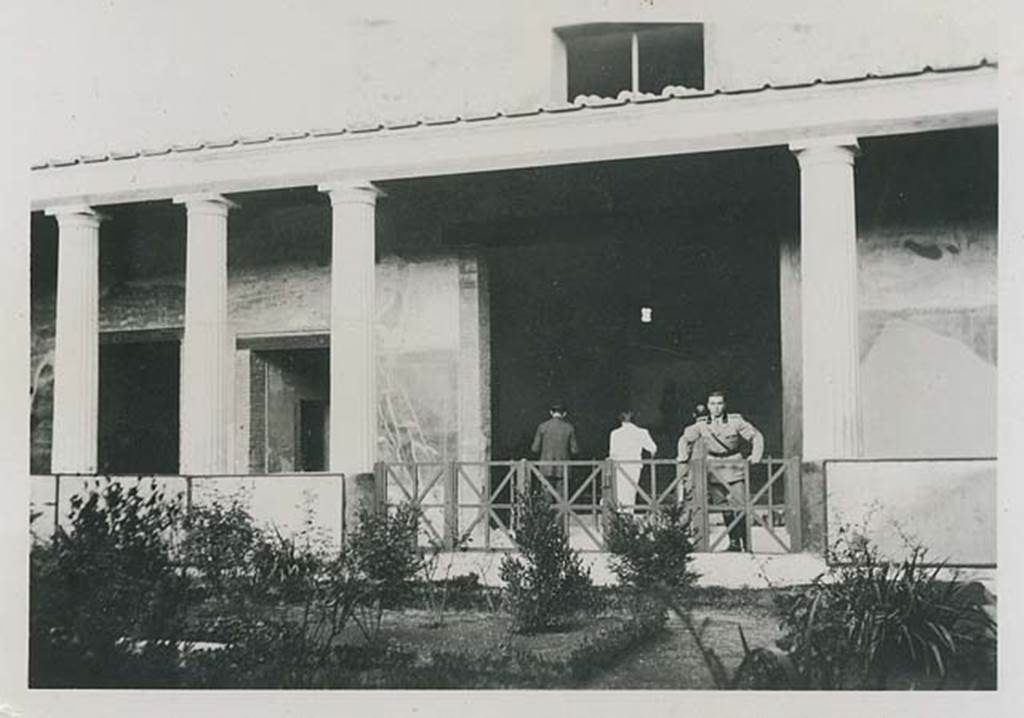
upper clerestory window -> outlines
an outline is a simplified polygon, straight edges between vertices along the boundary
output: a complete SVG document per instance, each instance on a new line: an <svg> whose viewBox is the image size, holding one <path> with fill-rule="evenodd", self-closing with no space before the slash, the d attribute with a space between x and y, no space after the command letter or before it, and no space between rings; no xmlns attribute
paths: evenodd
<svg viewBox="0 0 1024 718"><path fill-rule="evenodd" d="M658 94L667 86L682 86L694 89L704 89L705 77L704 54L704 28L702 23L640 24L595 23L560 28L556 30L565 47L567 100L572 101L580 95L595 95L603 97L616 97L622 90Z"/></svg>

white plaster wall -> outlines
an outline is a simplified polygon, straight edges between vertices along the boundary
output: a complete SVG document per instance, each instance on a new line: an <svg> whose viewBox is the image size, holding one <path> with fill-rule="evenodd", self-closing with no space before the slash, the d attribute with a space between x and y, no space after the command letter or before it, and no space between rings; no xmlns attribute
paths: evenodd
<svg viewBox="0 0 1024 718"><path fill-rule="evenodd" d="M337 477L277 474L271 477L223 477L193 480L192 499L194 505L208 505L216 501L226 505L235 499L246 508L260 526L266 529L279 531L282 536L292 538L307 536L329 549L336 549L340 546L342 506L342 481Z"/></svg>
<svg viewBox="0 0 1024 718"><path fill-rule="evenodd" d="M892 227L863 234L858 238L861 353L861 391L864 451L866 458L991 457L996 455L997 391L996 339L995 333L997 260L995 227L982 223ZM942 251L937 259L924 258L904 247L907 240Z"/></svg>
<svg viewBox="0 0 1024 718"><path fill-rule="evenodd" d="M856 3L794 0L754 3L744 0L558 0L542 3L510 3L503 0L380 0L364 3L225 0L212 4L189 0L172 3L114 3L101 0L40 0L32 4L36 31L24 39L32 58L32 155L50 157L342 125L354 120L472 112L548 102L558 86L558 56L553 27L590 22L706 22L710 84L744 85L765 80L808 79L966 62L996 55L996 2L860 0Z"/></svg>
<svg viewBox="0 0 1024 718"><path fill-rule="evenodd" d="M211 505L215 500L226 506L235 499L246 508L260 526L270 531L277 530L283 537L292 538L308 536L322 542L322 546L330 550L338 550L341 535L342 481L336 477L301 475L276 475L272 477L222 477L193 480L192 497L193 505ZM56 478L52 476L31 477L30 510L42 512L31 528L34 540L47 540L53 533ZM58 507L60 525L66 529L70 529L71 496L84 496L97 486L103 486L106 479L61 477ZM143 496L149 496L154 487L161 489L169 500L180 495L183 507L187 487L185 479L178 477L159 477L154 480L147 478L119 477L111 480L125 487L138 486Z"/></svg>
<svg viewBox="0 0 1024 718"><path fill-rule="evenodd" d="M827 462L826 467L828 522L828 541L831 546L839 537L839 529L844 527L871 540L885 557L897 559L906 555L910 545L918 544L927 547L929 561L947 561L953 564L973 564L994 565L996 561L996 461L943 461L854 462Z"/></svg>
<svg viewBox="0 0 1024 718"><path fill-rule="evenodd" d="M57 485L59 480L59 499L56 507L57 519L62 527L66 529L70 528L71 497L76 495L85 496L92 490L102 490L108 478L65 476L58 478L51 476L32 476L30 480L30 507L32 511L41 511L41 515L31 526L32 535L38 539L45 539L52 535L54 528L54 501L58 494ZM108 480L121 485L126 490L131 487L137 487L144 498L149 496L154 489L163 491L165 498L170 501L180 497L183 507L187 488L185 479L178 477L141 477L126 476L113 478Z"/></svg>

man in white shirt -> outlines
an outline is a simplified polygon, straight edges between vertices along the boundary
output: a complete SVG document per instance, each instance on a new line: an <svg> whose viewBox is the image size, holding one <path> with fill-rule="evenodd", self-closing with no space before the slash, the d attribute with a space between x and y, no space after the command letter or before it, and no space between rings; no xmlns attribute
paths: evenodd
<svg viewBox="0 0 1024 718"><path fill-rule="evenodd" d="M621 425L610 433L610 441L609 458L616 462L614 482L617 506L620 511L631 513L636 503L636 492L642 468L641 462L644 450L652 456L656 453L657 447L648 430L638 426L632 422L632 411L626 410L619 414Z"/></svg>

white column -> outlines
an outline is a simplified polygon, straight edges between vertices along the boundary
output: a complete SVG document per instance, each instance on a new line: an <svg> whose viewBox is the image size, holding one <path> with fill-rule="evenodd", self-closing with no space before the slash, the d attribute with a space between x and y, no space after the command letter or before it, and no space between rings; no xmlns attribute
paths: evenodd
<svg viewBox="0 0 1024 718"><path fill-rule="evenodd" d="M861 453L861 427L859 385L858 289L855 208L854 162L859 149L855 137L834 137L791 144L801 170L801 247L800 251L803 385L803 456L810 460L858 457Z"/></svg>
<svg viewBox="0 0 1024 718"><path fill-rule="evenodd" d="M186 287L184 330L181 358L180 472L184 474L207 474L228 473L228 446L232 436L231 389L232 362L227 310L227 214L233 203L214 193L176 197L173 202L185 205L187 216Z"/></svg>
<svg viewBox="0 0 1024 718"><path fill-rule="evenodd" d="M55 473L95 473L97 469L99 324L99 230L100 216L88 206L68 206L49 209L46 213L56 217L59 229L53 415L53 435L51 459L51 471Z"/></svg>
<svg viewBox="0 0 1024 718"><path fill-rule="evenodd" d="M371 472L376 458L377 430L377 412L375 338L375 208L380 191L367 181L324 184L319 189L329 195L332 207L331 320L330 371L330 417L329 463L331 471L351 475Z"/></svg>

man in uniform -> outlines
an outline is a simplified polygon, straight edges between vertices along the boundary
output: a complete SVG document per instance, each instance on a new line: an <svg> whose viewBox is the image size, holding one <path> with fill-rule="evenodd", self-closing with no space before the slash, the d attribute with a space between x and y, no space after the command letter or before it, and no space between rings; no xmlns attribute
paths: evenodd
<svg viewBox="0 0 1024 718"><path fill-rule="evenodd" d="M747 491L744 467L735 464L720 466L713 465L715 460L734 462L743 458L740 450L742 439L750 443L751 451L747 461L752 464L760 462L764 447L764 441L761 432L739 414L727 412L724 392L716 391L709 394L707 403L708 417L698 419L684 431L678 442L677 461L688 462L696 445L710 460L708 490L712 503L726 503L745 504ZM729 551L743 551L746 547L746 517L741 517L729 532L730 538ZM723 518L728 526L736 519L735 512L723 512Z"/></svg>
<svg viewBox="0 0 1024 718"><path fill-rule="evenodd" d="M541 474L546 477L559 496L565 498L562 484L568 473L566 469L554 463L547 464L542 462L552 461L556 462L567 461L579 451L573 425L565 419L565 407L559 402L552 402L549 411L550 418L538 425L531 447L533 453L539 453ZM545 490L544 495L552 498L549 491Z"/></svg>

